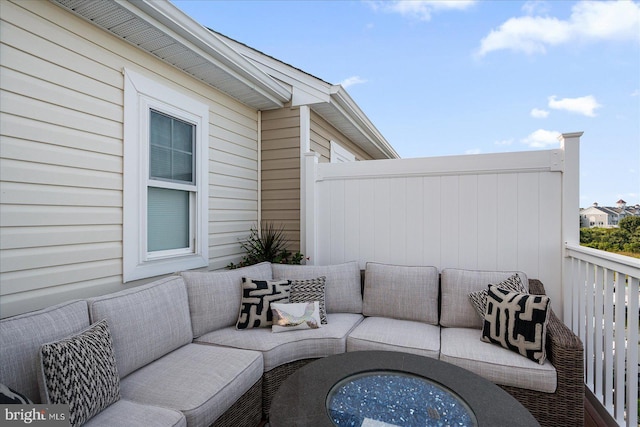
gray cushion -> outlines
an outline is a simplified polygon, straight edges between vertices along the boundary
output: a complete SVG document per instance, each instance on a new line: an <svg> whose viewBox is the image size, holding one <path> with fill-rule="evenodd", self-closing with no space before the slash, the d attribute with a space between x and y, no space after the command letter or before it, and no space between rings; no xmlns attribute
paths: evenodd
<svg viewBox="0 0 640 427"><path fill-rule="evenodd" d="M509 271L487 271L454 269L448 268L441 271L441 308L440 325L446 327L460 327L481 329L483 325L482 319L478 315L469 298L470 293L485 289L490 284L496 284L508 278L517 272L523 284L528 292L528 278L523 272Z"/></svg>
<svg viewBox="0 0 640 427"><path fill-rule="evenodd" d="M206 333L222 328L235 325L237 321L241 298L242 278L247 277L265 280L272 280L272 274L271 264L266 262L233 270L202 272L182 272L181 274L184 279L188 294L191 319L194 337L198 337Z"/></svg>
<svg viewBox="0 0 640 427"><path fill-rule="evenodd" d="M420 322L377 317L368 317L353 330L347 339L347 351L363 351L374 350L397 351L420 355L433 358L439 358L440 348L440 327Z"/></svg>
<svg viewBox="0 0 640 427"><path fill-rule="evenodd" d="M285 333L272 333L270 329L260 328L249 329L240 331L232 327L215 331L198 338L196 342L260 351L263 355L265 372L284 364L302 359L323 357L346 352L346 338L351 331L363 318L361 314L341 313L328 313L328 324L317 329L299 330L290 331Z"/></svg>
<svg viewBox="0 0 640 427"><path fill-rule="evenodd" d="M145 404L178 410L184 414L190 427L208 427L228 409L261 378L263 371L263 361L260 353L207 345L188 344L121 379L121 398Z"/></svg>
<svg viewBox="0 0 640 427"><path fill-rule="evenodd" d="M422 267L403 266L372 263L367 263L366 267L363 300L363 315L368 316L385 317L397 319L418 321L434 325L438 325L438 307L439 279L437 267Z"/></svg>
<svg viewBox="0 0 640 427"><path fill-rule="evenodd" d="M89 299L89 312L93 322L104 319L108 321L113 341L118 371L122 377L193 340L186 289L182 277L172 276L145 285L95 298Z"/></svg>
<svg viewBox="0 0 640 427"><path fill-rule="evenodd" d="M360 272L357 261L341 264L324 266L272 264L273 274L273 279L314 279L321 276L326 276L325 289L325 301L327 313L362 313L362 298Z"/></svg>
<svg viewBox="0 0 640 427"><path fill-rule="evenodd" d="M120 399L119 382L110 334L107 322L103 320L94 324L82 332L54 342L43 344L40 350L40 361L39 380L41 387L42 402L54 404L69 404L69 421L72 426L79 426L113 403Z"/></svg>
<svg viewBox="0 0 640 427"><path fill-rule="evenodd" d="M60 339L84 330L90 325L86 301L71 301L44 309L21 315L0 320L0 382L23 394L35 403L41 403L38 386L37 373L38 364L37 360L39 349L42 344Z"/></svg>
<svg viewBox="0 0 640 427"><path fill-rule="evenodd" d="M441 352L440 359L444 361L461 367L477 374L497 384L522 388L549 393L555 392L557 385L557 376L556 369L548 360L542 365L530 360L502 347L481 341L481 330L466 328L441 328Z"/></svg>
<svg viewBox="0 0 640 427"><path fill-rule="evenodd" d="M151 419L154 427L187 427L186 419L182 413L175 410L142 404L123 399L120 399L89 420L83 427L111 427L116 426L139 427L149 427Z"/></svg>

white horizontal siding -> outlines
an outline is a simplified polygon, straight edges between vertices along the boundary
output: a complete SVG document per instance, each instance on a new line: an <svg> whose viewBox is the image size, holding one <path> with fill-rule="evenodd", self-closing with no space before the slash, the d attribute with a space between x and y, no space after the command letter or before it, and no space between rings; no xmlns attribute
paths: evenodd
<svg viewBox="0 0 640 427"><path fill-rule="evenodd" d="M122 289L123 89L123 68L131 68L209 105L209 177L210 181L209 226L210 268L221 268L240 257L238 238L257 221L257 112L49 2L2 1L0 60L0 143L0 185L2 193L0 231L0 316L4 317L72 298L81 298Z"/></svg>

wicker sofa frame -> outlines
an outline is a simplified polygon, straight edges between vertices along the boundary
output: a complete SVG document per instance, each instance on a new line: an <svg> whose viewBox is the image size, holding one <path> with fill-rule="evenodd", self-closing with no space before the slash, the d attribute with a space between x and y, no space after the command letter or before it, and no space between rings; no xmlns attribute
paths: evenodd
<svg viewBox="0 0 640 427"><path fill-rule="evenodd" d="M584 403L583 358L583 345L578 337L558 319L556 315L552 312L549 319L547 330L547 356L556 369L557 373L557 390L553 393L548 393L507 386L500 386L518 400L521 404L527 408L543 427L584 426L584 412L575 408L583 408ZM263 373L262 404L264 413L267 418L273 397L282 383L290 375L298 369L317 359L304 359L285 364ZM546 294L544 286L539 280L529 279L529 293L534 294Z"/></svg>

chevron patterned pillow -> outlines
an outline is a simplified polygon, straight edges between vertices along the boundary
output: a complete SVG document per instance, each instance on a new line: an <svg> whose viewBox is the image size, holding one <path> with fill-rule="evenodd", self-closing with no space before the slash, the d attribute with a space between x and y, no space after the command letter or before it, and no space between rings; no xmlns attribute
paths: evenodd
<svg viewBox="0 0 640 427"><path fill-rule="evenodd" d="M487 301L487 288L479 291L470 293L469 296L472 304L482 319L484 319ZM514 274L505 280L494 285L502 289L522 293L527 293L525 288L518 274Z"/></svg>
<svg viewBox="0 0 640 427"><path fill-rule="evenodd" d="M285 303L289 302L290 281L286 280L271 281L243 278L242 289L242 300L236 328L241 329L267 327L272 325L272 313L270 307L270 303L274 302Z"/></svg>
<svg viewBox="0 0 640 427"><path fill-rule="evenodd" d="M73 336L54 342L42 345L39 355L40 361L39 379L47 404L69 404L71 426L80 426L105 408L120 399L119 378L112 344L112 340L106 320L102 320L93 324L87 329Z"/></svg>
<svg viewBox="0 0 640 427"><path fill-rule="evenodd" d="M550 298L544 295L534 295L512 292L490 285L487 295L487 304L482 334L482 341L493 343L520 354L540 364L544 364L546 357L546 332L550 309Z"/></svg>
<svg viewBox="0 0 640 427"><path fill-rule="evenodd" d="M290 299L290 303L300 303L318 301L319 305L320 318L322 324L327 324L327 321L325 305L325 290L326 276L321 276L314 279L309 279L291 280Z"/></svg>

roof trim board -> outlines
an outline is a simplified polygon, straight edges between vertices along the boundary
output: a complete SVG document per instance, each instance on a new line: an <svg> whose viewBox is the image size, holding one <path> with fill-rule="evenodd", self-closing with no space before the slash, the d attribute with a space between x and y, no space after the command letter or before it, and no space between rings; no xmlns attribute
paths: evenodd
<svg viewBox="0 0 640 427"><path fill-rule="evenodd" d="M205 28L168 1L146 0L117 1L113 0L102 0L98 2L90 0L50 0L56 4L85 19L137 47L144 50L183 71L250 106L260 110L282 108L291 98L291 90L261 70L226 43L223 39Z"/></svg>

